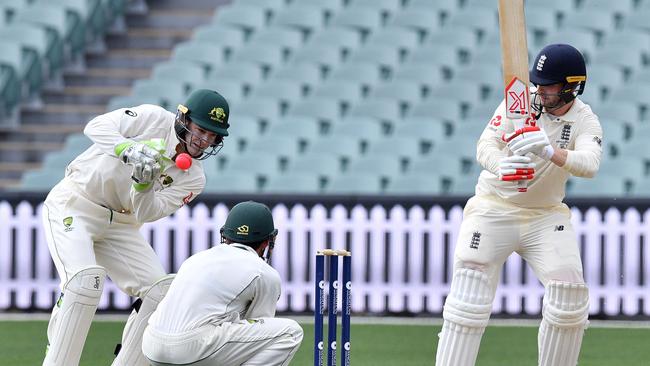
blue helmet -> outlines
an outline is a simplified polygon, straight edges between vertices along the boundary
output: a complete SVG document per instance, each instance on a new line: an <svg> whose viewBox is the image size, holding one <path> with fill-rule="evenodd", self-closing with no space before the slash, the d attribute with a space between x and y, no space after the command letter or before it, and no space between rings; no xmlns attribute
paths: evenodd
<svg viewBox="0 0 650 366"><path fill-rule="evenodd" d="M549 85L559 83L563 83L571 89L576 91L578 95L583 93L587 77L585 61L583 55L573 46L566 44L550 44L545 47L539 52L534 61L533 66L529 74L530 82L536 85Z"/></svg>

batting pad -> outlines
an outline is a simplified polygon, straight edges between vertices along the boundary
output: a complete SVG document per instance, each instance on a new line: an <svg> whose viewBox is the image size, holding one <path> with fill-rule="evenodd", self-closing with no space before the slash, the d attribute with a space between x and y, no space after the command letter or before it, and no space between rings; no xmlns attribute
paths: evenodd
<svg viewBox="0 0 650 366"><path fill-rule="evenodd" d="M120 350L111 366L146 366L151 365L142 352L142 336L150 317L153 313L166 294L172 282L174 275L168 275L155 282L147 292L142 297L141 305L133 310L126 323L122 339L122 345Z"/></svg>
<svg viewBox="0 0 650 366"><path fill-rule="evenodd" d="M78 365L85 341L93 318L102 293L106 275L106 270L99 266L92 266L84 269L75 274L64 286L62 296L57 303L48 327L48 336L50 344L43 365L46 366L61 366Z"/></svg>
<svg viewBox="0 0 650 366"><path fill-rule="evenodd" d="M576 366L578 359L584 332L588 324L589 297L587 288L585 284L554 281L549 281L544 298L543 317L538 334L539 366Z"/></svg>
<svg viewBox="0 0 650 366"><path fill-rule="evenodd" d="M489 284L488 276L484 273L473 269L462 268L455 271L450 291L445 304L443 314L444 321L438 345L436 360L436 366L474 366L477 357L482 335L488 323L491 311L493 293Z"/></svg>

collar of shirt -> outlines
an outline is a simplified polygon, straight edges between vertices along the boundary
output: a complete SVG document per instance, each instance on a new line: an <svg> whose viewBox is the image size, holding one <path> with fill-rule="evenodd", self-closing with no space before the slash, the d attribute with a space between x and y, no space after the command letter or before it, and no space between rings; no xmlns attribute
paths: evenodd
<svg viewBox="0 0 650 366"><path fill-rule="evenodd" d="M559 123L565 123L567 122L572 123L578 120L579 112L584 104L582 101L576 98L573 103L570 109L564 115L560 116L556 116L549 113L544 113L549 121Z"/></svg>
<svg viewBox="0 0 650 366"><path fill-rule="evenodd" d="M230 245L237 248L251 252L257 256L259 257L258 253L251 247L240 243L231 243L233 244L228 244Z"/></svg>

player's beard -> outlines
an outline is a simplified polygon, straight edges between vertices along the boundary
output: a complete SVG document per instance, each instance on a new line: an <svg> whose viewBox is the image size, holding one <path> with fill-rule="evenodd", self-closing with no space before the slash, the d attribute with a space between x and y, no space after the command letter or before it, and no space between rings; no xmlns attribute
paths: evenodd
<svg viewBox="0 0 650 366"><path fill-rule="evenodd" d="M545 112L553 114L553 110L554 111L566 105L568 103L562 99L559 94L547 94L544 100L540 95L533 91L533 98L532 107L536 112L540 113Z"/></svg>

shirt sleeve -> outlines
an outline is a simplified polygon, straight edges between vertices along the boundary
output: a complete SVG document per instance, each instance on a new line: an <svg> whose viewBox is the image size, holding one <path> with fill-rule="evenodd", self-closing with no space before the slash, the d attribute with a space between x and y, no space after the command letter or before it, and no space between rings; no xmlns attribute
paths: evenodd
<svg viewBox="0 0 650 366"><path fill-rule="evenodd" d="M147 138L138 138L145 134L153 125L162 118L162 112L164 111L161 107L150 105L140 105L140 106L129 108L123 108L100 115L91 120L86 126L83 133L90 138L104 153L115 156L114 148L118 144L131 139L138 140Z"/></svg>
<svg viewBox="0 0 650 366"><path fill-rule="evenodd" d="M187 182L183 182L183 184L173 185L159 191L152 189L142 192L137 191L132 187L130 191L131 200L133 205L133 212L137 221L141 223L152 222L170 215L186 204L190 202L201 193L205 185L205 179L204 175L200 175L195 178Z"/></svg>
<svg viewBox="0 0 650 366"><path fill-rule="evenodd" d="M483 131L478 141L477 146L476 158L479 164L485 169L498 176L498 168L500 159L507 156L505 148L506 144L502 139L503 134L513 131L512 123L506 120L505 115L505 105L502 103L495 111L492 118Z"/></svg>
<svg viewBox="0 0 650 366"><path fill-rule="evenodd" d="M264 272L263 275L258 278L255 284L255 292L253 300L250 305L246 314L246 319L269 317L274 317L275 315L277 305L281 292L280 278L278 273L274 270L268 272Z"/></svg>
<svg viewBox="0 0 650 366"><path fill-rule="evenodd" d="M602 144L603 132L599 120L595 115L591 115L585 120L578 122L580 126L580 132L576 139L574 150L568 150L566 162L563 168L571 174L578 177L585 177L589 178L594 177L599 169L602 153Z"/></svg>

